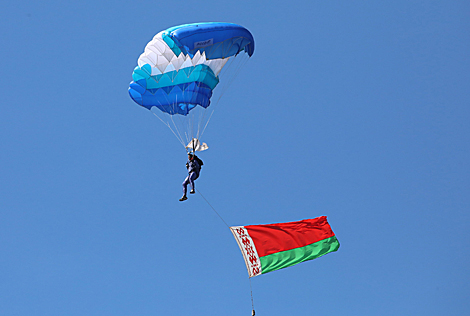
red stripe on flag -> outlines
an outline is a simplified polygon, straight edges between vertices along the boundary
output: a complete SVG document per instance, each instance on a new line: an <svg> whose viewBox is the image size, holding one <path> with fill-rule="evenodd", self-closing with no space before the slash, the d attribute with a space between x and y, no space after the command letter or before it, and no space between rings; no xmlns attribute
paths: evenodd
<svg viewBox="0 0 470 316"><path fill-rule="evenodd" d="M283 223L260 225L252 225L244 226L255 244L259 257L261 257L282 251L290 250L299 247L303 247L330 237L335 236L327 220L326 215L312 219L307 219L300 221Z"/></svg>

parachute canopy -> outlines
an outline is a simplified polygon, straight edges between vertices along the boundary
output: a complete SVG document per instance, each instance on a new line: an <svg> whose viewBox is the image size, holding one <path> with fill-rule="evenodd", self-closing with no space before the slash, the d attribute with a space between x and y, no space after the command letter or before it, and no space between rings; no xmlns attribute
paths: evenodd
<svg viewBox="0 0 470 316"><path fill-rule="evenodd" d="M340 245L327 220L326 216L322 216L316 218L293 222L262 225L234 226L230 228L242 252L250 278L255 276L291 266L305 261L315 259L328 253L338 250Z"/></svg>
<svg viewBox="0 0 470 316"><path fill-rule="evenodd" d="M134 69L129 89L130 96L136 103L150 110L154 106L163 112L172 115L179 114L185 116L193 109L199 105L203 108L209 107L214 88L218 85L220 72L229 59L243 52L250 56L254 53L254 39L250 32L245 28L239 25L230 23L209 22L188 24L172 27L158 33L146 46L144 52L138 59L138 66Z"/></svg>

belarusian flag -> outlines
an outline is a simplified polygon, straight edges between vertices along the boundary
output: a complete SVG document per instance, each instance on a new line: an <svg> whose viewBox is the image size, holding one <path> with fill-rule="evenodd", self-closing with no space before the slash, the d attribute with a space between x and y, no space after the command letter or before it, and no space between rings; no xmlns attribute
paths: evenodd
<svg viewBox="0 0 470 316"><path fill-rule="evenodd" d="M230 228L242 252L248 271L250 278L255 276L291 266L305 261L315 259L328 253L336 251L339 247L339 243L327 221L326 215L316 218L293 222L262 225L234 226Z"/></svg>

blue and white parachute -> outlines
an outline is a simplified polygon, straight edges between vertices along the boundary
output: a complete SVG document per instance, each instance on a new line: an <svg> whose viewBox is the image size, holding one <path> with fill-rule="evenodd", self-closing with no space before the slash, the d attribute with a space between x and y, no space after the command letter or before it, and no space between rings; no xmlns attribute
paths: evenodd
<svg viewBox="0 0 470 316"><path fill-rule="evenodd" d="M204 123L211 117L204 112L210 105L214 90L221 80L219 76L223 68L227 68L235 59L242 59L247 60L254 53L254 39L250 32L245 28L239 25L230 23L210 22L188 24L172 27L158 33L146 46L143 54L139 57L137 66L132 75L133 80L130 84L129 93L132 99L138 104L150 110L154 107L158 109L159 117L183 143L200 137L205 128ZM198 109L203 114L190 115ZM169 115L166 120L162 119L161 115Z"/></svg>

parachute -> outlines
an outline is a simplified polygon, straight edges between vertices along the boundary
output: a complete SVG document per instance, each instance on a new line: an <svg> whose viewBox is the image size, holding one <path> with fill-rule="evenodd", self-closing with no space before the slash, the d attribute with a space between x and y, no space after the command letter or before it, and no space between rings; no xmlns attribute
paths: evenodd
<svg viewBox="0 0 470 316"><path fill-rule="evenodd" d="M144 51L138 59L138 66L134 69L129 89L129 95L136 103L152 111L173 133L177 137L184 147L197 149L191 145L199 144L199 140L208 124L213 112L207 113L215 89L219 84L221 72L239 60L246 60L254 54L254 40L252 34L245 28L237 24L216 22L187 24L172 27L158 33L146 46ZM234 67L235 74L241 66L241 62ZM209 146L198 146L198 150L205 150ZM229 84L231 78L224 78Z"/></svg>

